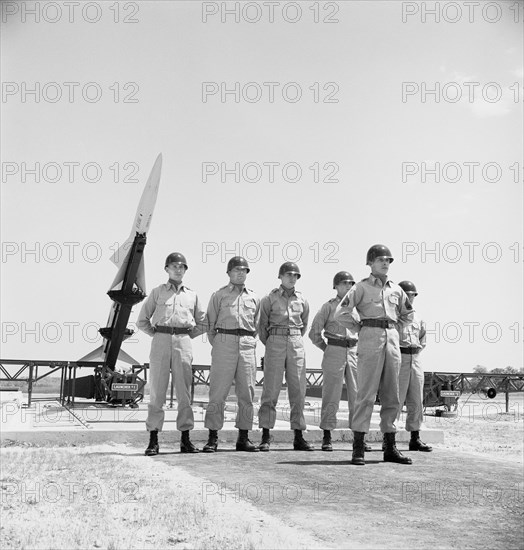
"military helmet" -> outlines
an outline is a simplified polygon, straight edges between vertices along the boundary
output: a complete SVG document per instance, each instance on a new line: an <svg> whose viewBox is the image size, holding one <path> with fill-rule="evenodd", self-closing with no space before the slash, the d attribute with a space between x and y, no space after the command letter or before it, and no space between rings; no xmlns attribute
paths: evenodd
<svg viewBox="0 0 524 550"><path fill-rule="evenodd" d="M335 274L333 281L333 288L334 288L339 284L345 281L350 281L354 283L355 283L353 276L348 272L346 271L341 271Z"/></svg>
<svg viewBox="0 0 524 550"><path fill-rule="evenodd" d="M411 292L415 294L416 297L418 294L416 287L413 282L407 280L399 282L399 285L406 293Z"/></svg>
<svg viewBox="0 0 524 550"><path fill-rule="evenodd" d="M379 244L375 244L368 250L366 260L366 265L371 264L376 258L380 257L384 257L389 258L392 263L394 259L392 256L391 252L388 247Z"/></svg>
<svg viewBox="0 0 524 550"><path fill-rule="evenodd" d="M165 267L166 267L171 263L182 263L185 267L187 271L188 268L187 261L184 255L180 253L176 252L175 252L168 255L165 261Z"/></svg>
<svg viewBox="0 0 524 550"><path fill-rule="evenodd" d="M280 277L286 273L293 273L297 275L297 278L300 278L301 276L300 270L297 264L293 262L285 262L280 266L279 270L278 277Z"/></svg>
<svg viewBox="0 0 524 550"><path fill-rule="evenodd" d="M228 261L226 273L229 273L233 268L238 267L243 267L247 269L247 273L251 272L250 271L249 265L246 259L240 256L236 256L234 257L233 257Z"/></svg>

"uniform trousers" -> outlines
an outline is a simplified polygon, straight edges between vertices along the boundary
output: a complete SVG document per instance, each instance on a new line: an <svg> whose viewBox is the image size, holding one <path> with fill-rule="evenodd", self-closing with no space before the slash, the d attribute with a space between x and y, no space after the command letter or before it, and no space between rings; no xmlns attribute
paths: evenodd
<svg viewBox="0 0 524 550"><path fill-rule="evenodd" d="M288 391L289 402L291 407L290 414L291 429L306 430L306 425L304 414L304 409L306 389L306 372L305 355L302 336L298 335L276 335L270 335L266 342L264 362L264 380L259 415L259 428L274 429L276 419L276 407L282 386L284 372Z"/></svg>
<svg viewBox="0 0 524 550"><path fill-rule="evenodd" d="M332 430L336 428L337 424L337 415L344 381L346 382L349 416L349 428L351 429L355 403L357 392L357 362L356 347L351 348L329 345L325 349L321 366L323 372L322 401L320 428L324 430Z"/></svg>
<svg viewBox="0 0 524 550"><path fill-rule="evenodd" d="M381 419L380 428L383 433L396 433L395 421L399 410L399 385L398 380L401 361L398 331L394 328L384 329L365 326L360 330L357 351L357 396L352 424L352 431L368 433L377 392L378 392L381 405L380 414Z"/></svg>
<svg viewBox="0 0 524 550"><path fill-rule="evenodd" d="M399 398L400 406L398 415L405 401L407 408L407 414L405 428L408 431L420 431L423 420L423 402L424 372L420 362L418 354L401 354L402 359L399 377Z"/></svg>
<svg viewBox="0 0 524 550"><path fill-rule="evenodd" d="M256 379L256 338L249 336L239 336L220 333L215 336L213 341L211 366L210 373L209 402L205 417L205 428L212 430L220 430L223 426L225 401L234 380L235 390L238 404L235 427L242 430L251 430L253 423L253 402Z"/></svg>
<svg viewBox="0 0 524 550"><path fill-rule="evenodd" d="M170 373L173 377L178 409L177 418L177 429L181 431L190 430L194 428L194 419L191 404L192 360L192 345L190 336L186 334L178 335L172 335L164 333L154 333L150 353L149 379L150 391L150 397L146 427L148 431L156 430L162 431L165 414L163 409L166 399Z"/></svg>

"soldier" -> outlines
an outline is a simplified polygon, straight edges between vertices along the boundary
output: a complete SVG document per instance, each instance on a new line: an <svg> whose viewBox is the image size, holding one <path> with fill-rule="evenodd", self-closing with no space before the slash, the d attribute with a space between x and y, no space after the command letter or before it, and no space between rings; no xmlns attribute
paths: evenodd
<svg viewBox="0 0 524 550"><path fill-rule="evenodd" d="M145 452L148 457L159 453L158 432L162 430L165 414L162 406L165 404L170 372L173 377L178 408L177 419L177 429L182 432L180 447L181 453L199 453L190 440L189 433L194 427L194 419L191 404L192 362L192 339L205 332L205 315L196 293L181 282L188 268L186 258L182 253L170 253L165 262L165 269L169 277L168 282L157 287L153 290L143 305L138 318L137 325L140 330L153 337L151 348L149 373L150 397L146 427L150 434L149 444Z"/></svg>
<svg viewBox="0 0 524 550"><path fill-rule="evenodd" d="M349 415L349 429L351 425L357 389L357 361L356 348L358 335L357 331L341 326L333 317L337 306L345 295L355 283L353 276L348 271L340 271L334 276L333 287L337 292L336 296L324 304L315 316L309 333L309 337L315 346L321 349L324 353L321 366L323 373L321 418L320 427L323 431L322 451L332 451L331 430L335 429L337 424L337 416L344 379L346 383Z"/></svg>
<svg viewBox="0 0 524 550"><path fill-rule="evenodd" d="M380 428L385 436L384 461L411 465L411 459L402 455L396 447L395 437L396 429L395 422L400 406L399 400L398 379L401 361L399 345L399 329L412 321L413 309L404 291L400 287L389 280L387 275L393 258L389 249L383 245L374 245L368 250L366 262L371 268L370 276L355 285L346 295L337 307L334 318L345 327L358 329L359 325L355 321L352 314L355 307L361 319L358 345L357 378L357 396L352 425L354 434L352 464L364 465L364 438L369 428L375 400L378 390L381 404L380 416L381 416Z"/></svg>
<svg viewBox="0 0 524 550"><path fill-rule="evenodd" d="M306 387L306 371L304 347L302 337L306 332L309 315L309 304L300 292L295 290L295 284L301 276L298 265L292 262L286 262L280 267L278 277L281 281L281 286L272 291L261 300L259 332L261 341L266 347L264 361L264 380L259 413L259 426L264 430L259 450L267 452L270 446L270 429L274 428L276 417L276 407L281 389L284 371L288 388L289 401L291 406L290 420L294 435L294 450L311 451L315 448L303 438L302 431L306 429L304 410Z"/></svg>
<svg viewBox="0 0 524 550"><path fill-rule="evenodd" d="M235 425L239 431L236 447L237 451L257 452L258 448L248 439L248 431L252 429L253 419L253 402L256 377L256 341L260 302L255 293L244 286L247 275L250 271L248 263L243 257L235 256L229 260L226 271L230 279L229 283L214 293L209 302L207 314L209 340L212 346L212 359L210 373L209 404L205 416L205 427L209 429L209 438L202 451L211 453L217 451L218 439L218 431L223 427L225 401L234 380L238 405Z"/></svg>
<svg viewBox="0 0 524 550"><path fill-rule="evenodd" d="M416 451L431 452L433 448L420 440L419 432L423 421L423 402L424 372L419 357L420 352L426 347L426 332L425 323L414 314L413 321L400 332L401 365L399 379L399 393L400 409L406 401L407 411L405 430L411 432L409 451ZM405 292L411 305L418 294L416 287L412 281L403 281L398 284Z"/></svg>

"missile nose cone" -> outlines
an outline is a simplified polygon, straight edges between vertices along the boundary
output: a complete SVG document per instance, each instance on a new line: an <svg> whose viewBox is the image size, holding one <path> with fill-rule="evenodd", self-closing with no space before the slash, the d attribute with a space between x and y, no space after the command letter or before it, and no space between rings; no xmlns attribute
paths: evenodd
<svg viewBox="0 0 524 550"><path fill-rule="evenodd" d="M154 208L156 203L159 187L162 163L162 154L160 153L157 158L144 188L135 218L134 231L141 233L146 233L149 229Z"/></svg>

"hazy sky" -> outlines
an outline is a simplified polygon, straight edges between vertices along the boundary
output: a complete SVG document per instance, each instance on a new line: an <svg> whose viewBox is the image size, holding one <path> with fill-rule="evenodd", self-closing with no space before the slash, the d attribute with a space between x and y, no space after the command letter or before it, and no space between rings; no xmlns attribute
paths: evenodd
<svg viewBox="0 0 524 550"><path fill-rule="evenodd" d="M338 270L348 270L358 279L366 277L365 254L373 243L387 244L396 258L389 272L392 281L413 280L420 291L415 306L430 329L424 360L426 370L470 372L478 364L488 367L522 366L523 242L523 2L488 3L367 1L363 2L210 2L176 1L118 2L3 2L1 34L2 287L1 292L2 358L76 360L102 343L95 329L105 324L112 301L105 295L117 270L108 258L128 236L142 190L159 151L164 159L159 195L145 253L148 290L166 280L163 259L172 251L184 252L190 265L185 281L206 304L212 292L227 283L226 259L239 252L252 259L248 286L262 296L278 285L277 269L284 260L297 260L303 274L298 284L315 312L333 295L332 278ZM140 362L148 361L150 338L139 332L123 348ZM195 364L210 364L210 345L195 341ZM307 367L320 369L321 353L307 341Z"/></svg>

